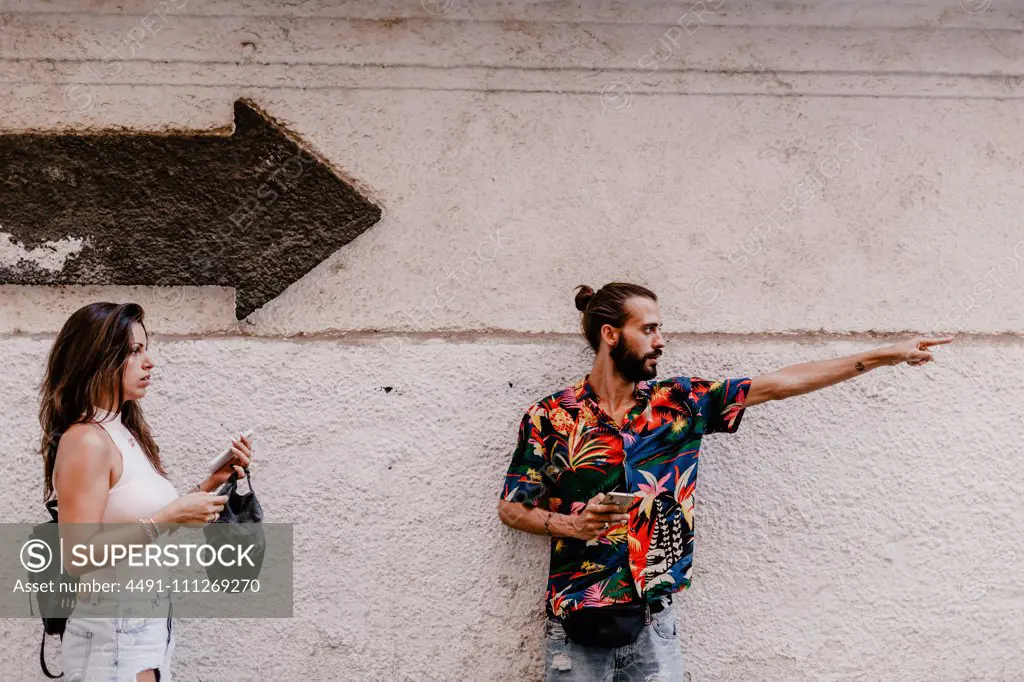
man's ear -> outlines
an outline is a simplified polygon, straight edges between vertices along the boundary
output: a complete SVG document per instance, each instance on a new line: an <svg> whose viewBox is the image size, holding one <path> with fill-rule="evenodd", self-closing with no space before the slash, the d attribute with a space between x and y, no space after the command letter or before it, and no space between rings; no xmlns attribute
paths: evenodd
<svg viewBox="0 0 1024 682"><path fill-rule="evenodd" d="M609 324L604 324L601 328L601 337L607 345L611 348L615 346L622 331L622 330Z"/></svg>

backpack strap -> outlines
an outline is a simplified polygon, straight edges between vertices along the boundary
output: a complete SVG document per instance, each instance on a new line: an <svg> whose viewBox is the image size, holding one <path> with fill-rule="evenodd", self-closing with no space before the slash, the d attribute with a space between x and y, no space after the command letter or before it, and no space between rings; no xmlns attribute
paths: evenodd
<svg viewBox="0 0 1024 682"><path fill-rule="evenodd" d="M46 638L46 633L44 628L40 649L40 665L43 672L49 679L57 679L62 678L65 674L55 675L50 672L46 664L44 654Z"/></svg>
<svg viewBox="0 0 1024 682"><path fill-rule="evenodd" d="M46 664L45 657L45 644L47 635L45 624L44 625L40 649L39 661L42 671L47 678L52 679L58 679L64 677L63 672L59 675L55 675L50 672ZM45 502L45 507L50 514L52 522L58 522L58 502L56 498ZM31 607L31 598L30 600L30 609Z"/></svg>

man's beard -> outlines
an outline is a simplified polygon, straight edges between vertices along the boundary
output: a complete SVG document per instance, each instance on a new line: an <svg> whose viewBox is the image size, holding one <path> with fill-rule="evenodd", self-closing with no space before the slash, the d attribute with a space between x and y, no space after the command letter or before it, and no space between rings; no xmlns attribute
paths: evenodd
<svg viewBox="0 0 1024 682"><path fill-rule="evenodd" d="M658 374L656 368L648 370L645 366L647 359L656 358L662 353L656 350L647 356L641 356L630 347L624 336L620 336L618 341L609 353L617 372L627 381L636 382L652 379Z"/></svg>

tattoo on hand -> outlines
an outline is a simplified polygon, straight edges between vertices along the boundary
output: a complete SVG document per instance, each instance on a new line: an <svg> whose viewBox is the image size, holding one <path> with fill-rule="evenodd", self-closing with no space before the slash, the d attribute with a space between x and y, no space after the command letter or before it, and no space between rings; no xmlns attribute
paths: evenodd
<svg viewBox="0 0 1024 682"><path fill-rule="evenodd" d="M862 372L866 370L865 366L862 362L858 360L856 363L855 367L858 372Z"/></svg>

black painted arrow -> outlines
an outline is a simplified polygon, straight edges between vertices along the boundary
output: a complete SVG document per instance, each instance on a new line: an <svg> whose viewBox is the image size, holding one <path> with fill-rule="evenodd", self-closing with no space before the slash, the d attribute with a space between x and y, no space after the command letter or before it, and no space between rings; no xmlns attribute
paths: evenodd
<svg viewBox="0 0 1024 682"><path fill-rule="evenodd" d="M0 232L27 249L70 238L84 240L80 251L66 260L61 270L48 270L25 258L13 264L0 259L0 284L69 285L103 284L163 286L214 285L236 288L236 315L240 320L270 300L380 219L381 211L340 178L329 167L289 138L280 127L248 101L239 101L234 105L235 129L232 135L98 133L85 135L49 134L13 134L0 136Z"/></svg>

